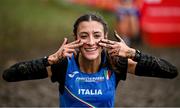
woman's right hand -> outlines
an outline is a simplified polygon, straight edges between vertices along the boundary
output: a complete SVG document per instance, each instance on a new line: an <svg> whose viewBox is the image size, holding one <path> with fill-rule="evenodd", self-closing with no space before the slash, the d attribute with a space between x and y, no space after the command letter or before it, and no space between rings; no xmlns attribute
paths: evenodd
<svg viewBox="0 0 180 108"><path fill-rule="evenodd" d="M62 44L58 50L58 51L48 57L48 60L49 64L56 64L59 60L60 59L66 57L72 57L72 56L74 53L76 56L76 52L75 48L78 48L84 44L79 40L74 41L70 43L68 43L68 39L66 38L64 38L64 40Z"/></svg>

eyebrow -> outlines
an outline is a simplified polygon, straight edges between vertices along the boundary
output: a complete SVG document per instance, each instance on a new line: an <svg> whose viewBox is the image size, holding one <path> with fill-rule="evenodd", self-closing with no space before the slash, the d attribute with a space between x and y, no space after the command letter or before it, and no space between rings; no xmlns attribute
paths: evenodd
<svg viewBox="0 0 180 108"><path fill-rule="evenodd" d="M93 34L101 34L101 32L100 31L97 31L93 32ZM81 32L78 34L88 34L88 32Z"/></svg>
<svg viewBox="0 0 180 108"><path fill-rule="evenodd" d="M86 32L81 32L78 34L89 34Z"/></svg>
<svg viewBox="0 0 180 108"><path fill-rule="evenodd" d="M99 33L101 34L101 32L97 31L95 32L94 33L94 34Z"/></svg>

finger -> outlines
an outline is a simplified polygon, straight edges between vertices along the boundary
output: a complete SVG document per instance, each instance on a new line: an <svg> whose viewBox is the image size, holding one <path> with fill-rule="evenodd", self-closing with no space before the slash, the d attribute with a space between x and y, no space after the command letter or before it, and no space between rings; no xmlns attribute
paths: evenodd
<svg viewBox="0 0 180 108"><path fill-rule="evenodd" d="M76 50L74 49L65 49L67 50L63 52L65 53L76 53Z"/></svg>
<svg viewBox="0 0 180 108"><path fill-rule="evenodd" d="M58 60L58 56L56 55L51 55L53 56L49 56L48 59L51 63L56 63Z"/></svg>
<svg viewBox="0 0 180 108"><path fill-rule="evenodd" d="M100 42L97 44L99 45L106 48L113 48L113 46L109 44Z"/></svg>
<svg viewBox="0 0 180 108"><path fill-rule="evenodd" d="M109 51L108 49L108 54L111 54L115 52L115 49L110 49Z"/></svg>
<svg viewBox="0 0 180 108"><path fill-rule="evenodd" d="M114 35L116 39L120 42L121 42L121 39L119 35L117 35L117 31L115 29L114 31Z"/></svg>
<svg viewBox="0 0 180 108"><path fill-rule="evenodd" d="M102 39L101 42L113 45L117 42L106 39Z"/></svg>
<svg viewBox="0 0 180 108"><path fill-rule="evenodd" d="M119 55L120 49L121 48L115 48L117 49L112 49L107 52L112 55L114 55L112 54Z"/></svg>
<svg viewBox="0 0 180 108"><path fill-rule="evenodd" d="M116 53L109 54L111 55L111 57L118 56Z"/></svg>
<svg viewBox="0 0 180 108"><path fill-rule="evenodd" d="M111 56L120 56L119 52L120 54L120 49L116 51L115 50L112 54L111 52Z"/></svg>
<svg viewBox="0 0 180 108"><path fill-rule="evenodd" d="M68 57L72 58L73 53L66 53L62 56L64 57Z"/></svg>
<svg viewBox="0 0 180 108"><path fill-rule="evenodd" d="M125 43L123 39L119 36L116 30L114 31L114 35L119 42L121 42Z"/></svg>
<svg viewBox="0 0 180 108"><path fill-rule="evenodd" d="M57 54L54 54L48 57L50 58L47 59L53 59L51 60L57 59L58 55L57 57Z"/></svg>
<svg viewBox="0 0 180 108"><path fill-rule="evenodd" d="M78 40L76 40L72 42L69 43L69 45L71 45L76 44L80 42L79 38Z"/></svg>
<svg viewBox="0 0 180 108"><path fill-rule="evenodd" d="M83 43L81 42L76 44L72 44L66 47L70 48L74 48L72 49L77 48L83 46Z"/></svg>
<svg viewBox="0 0 180 108"><path fill-rule="evenodd" d="M67 44L68 39L66 38L64 38L64 40L61 46L65 45L66 44Z"/></svg>
<svg viewBox="0 0 180 108"><path fill-rule="evenodd" d="M77 53L75 49L66 49L62 52L62 54L58 56L61 56L63 57L68 54L72 54L77 55Z"/></svg>

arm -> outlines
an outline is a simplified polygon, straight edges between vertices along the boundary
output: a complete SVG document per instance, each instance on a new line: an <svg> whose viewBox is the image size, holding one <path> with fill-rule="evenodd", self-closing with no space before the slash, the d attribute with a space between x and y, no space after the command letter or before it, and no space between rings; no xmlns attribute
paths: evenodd
<svg viewBox="0 0 180 108"><path fill-rule="evenodd" d="M121 57L128 58L128 70L127 68L128 73L131 73L140 76L156 77L163 78L174 78L178 75L177 68L167 61L163 59L152 56L142 53L139 51L132 48L128 47L120 37L118 37L121 42L119 42L108 40L103 40L98 44L100 45L107 48L108 50L109 55L113 57L113 56L117 56Z"/></svg>
<svg viewBox="0 0 180 108"><path fill-rule="evenodd" d="M72 55L72 53L76 53L75 50L75 48L81 46L82 44L79 40L72 42L68 44L66 44L67 42L67 38L65 38L65 39L59 50L55 53L51 55L48 57L43 58L29 61L23 62L18 63L5 70L3 73L3 79L9 82L21 81L26 80L40 79L45 78L49 76L50 77L52 76L52 72L51 65L53 66L55 64L59 63L59 60L63 59L65 57L71 57ZM65 64L67 63L62 63Z"/></svg>
<svg viewBox="0 0 180 108"><path fill-rule="evenodd" d="M137 65L135 67L134 74L139 76L156 77L163 78L167 78L171 79L176 77L178 74L177 68L167 61L163 59L159 58L149 55L143 53L139 53L140 55L138 59L137 60Z"/></svg>
<svg viewBox="0 0 180 108"><path fill-rule="evenodd" d="M43 58L39 59L30 61L22 62L16 64L7 69L3 72L3 79L9 82L21 81L26 80L39 79L46 78L48 75L46 69L45 58Z"/></svg>

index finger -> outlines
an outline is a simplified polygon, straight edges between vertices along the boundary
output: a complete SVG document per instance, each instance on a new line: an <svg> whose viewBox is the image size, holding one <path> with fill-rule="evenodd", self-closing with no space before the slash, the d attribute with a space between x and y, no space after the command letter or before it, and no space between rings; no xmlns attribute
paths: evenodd
<svg viewBox="0 0 180 108"><path fill-rule="evenodd" d="M64 38L64 40L62 44L61 44L59 49L61 49L61 47L65 45L66 44L67 44L68 39L66 38Z"/></svg>
<svg viewBox="0 0 180 108"><path fill-rule="evenodd" d="M109 49L113 48L113 45L107 43L99 42L98 45L99 45L106 48L111 48Z"/></svg>
<svg viewBox="0 0 180 108"><path fill-rule="evenodd" d="M64 38L64 40L61 46L65 45L67 43L68 39L66 38Z"/></svg>
<svg viewBox="0 0 180 108"><path fill-rule="evenodd" d="M69 45L71 45L76 44L80 42L79 38L78 40L76 40L72 42L69 43Z"/></svg>
<svg viewBox="0 0 180 108"><path fill-rule="evenodd" d="M100 42L108 44L113 45L117 42L106 39L102 39Z"/></svg>
<svg viewBox="0 0 180 108"><path fill-rule="evenodd" d="M123 39L119 36L116 30L114 30L114 35L119 42L121 42L125 43Z"/></svg>
<svg viewBox="0 0 180 108"><path fill-rule="evenodd" d="M75 48L81 47L83 44L83 42L81 42L77 43L71 44L67 47L72 48L74 49Z"/></svg>

